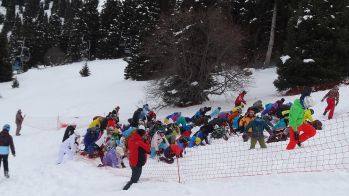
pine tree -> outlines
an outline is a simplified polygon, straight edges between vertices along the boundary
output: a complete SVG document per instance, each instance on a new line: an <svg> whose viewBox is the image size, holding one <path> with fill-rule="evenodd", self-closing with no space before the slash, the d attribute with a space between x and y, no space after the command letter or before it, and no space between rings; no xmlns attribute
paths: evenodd
<svg viewBox="0 0 349 196"><path fill-rule="evenodd" d="M40 62L41 57L40 56L40 51L37 46L36 41L40 38L36 37L36 31L35 27L37 27L36 21L40 10L41 10L40 5L40 0L29 0L25 2L25 10L23 14L23 26L22 30L23 40L25 40L25 45L31 52L31 56L34 58L30 58L29 62L25 64L24 65L24 70L26 70L36 65Z"/></svg>
<svg viewBox="0 0 349 196"><path fill-rule="evenodd" d="M15 13L15 0L7 0L6 5L6 13L5 17L4 26L2 30L2 32L3 32L7 33L12 27L14 24L16 14Z"/></svg>
<svg viewBox="0 0 349 196"><path fill-rule="evenodd" d="M69 62L73 62L80 61L82 58L82 49L81 47L83 39L84 33L85 35L87 31L87 27L81 17L81 10L82 2L81 0L71 1L69 13L69 17L65 23L64 28L64 41L69 44L67 44L67 48L65 53L67 54L67 58Z"/></svg>
<svg viewBox="0 0 349 196"><path fill-rule="evenodd" d="M11 65L8 61L8 49L6 36L2 33L0 33L0 82L4 82L11 81L12 79L12 69Z"/></svg>
<svg viewBox="0 0 349 196"><path fill-rule="evenodd" d="M13 88L19 88L19 84L20 85L18 80L16 79L18 78L14 78L11 86Z"/></svg>
<svg viewBox="0 0 349 196"><path fill-rule="evenodd" d="M48 33L48 20L47 16L44 11L44 6L41 2L40 7L40 8L37 14L36 19L32 28L34 35L30 41L32 42L27 42L27 38L25 44L29 46L29 44L33 43L31 49L30 54L31 52L31 61L33 66L44 63L44 56L49 46Z"/></svg>
<svg viewBox="0 0 349 196"><path fill-rule="evenodd" d="M99 13L97 9L99 1L97 0L85 0L82 7L81 11L79 12L80 14L81 23L84 23L86 26L86 32L84 32L83 36L83 40L86 44L86 46L82 49L84 50L88 49L87 50L88 54L85 54L85 58L86 58L90 59L88 60L95 59L97 42L99 37Z"/></svg>
<svg viewBox="0 0 349 196"><path fill-rule="evenodd" d="M344 54L346 49L337 44L341 36L345 36L348 41L348 35L340 35L341 29L338 25L337 21L340 17L341 13L337 6L333 6L334 2L324 1L315 2L303 0L297 4L288 24L287 41L286 39L284 54L290 57L287 61L279 61L277 70L278 78L274 83L279 90L285 90L292 87L310 85L314 85L322 83L335 82L339 81L343 78L345 67L348 61L348 53Z"/></svg>
<svg viewBox="0 0 349 196"><path fill-rule="evenodd" d="M91 73L90 72L87 62L85 62L84 66L82 68L79 72L82 77L86 77L90 76Z"/></svg>
<svg viewBox="0 0 349 196"><path fill-rule="evenodd" d="M121 38L122 34L120 27L121 27L121 21L120 17L121 13L121 8L122 4L121 4L120 0L107 0L101 13L100 20L100 38L98 42L98 58L117 58L122 57L123 53L120 47L120 42L122 42Z"/></svg>
<svg viewBox="0 0 349 196"><path fill-rule="evenodd" d="M160 9L158 2L151 0L130 0L124 2L122 19L123 23L122 25L123 33L125 37L126 45L125 47L129 47L131 55L125 59L128 63L124 74L126 79L130 78L136 80L145 80L150 79L151 76L149 74L150 71L147 67L147 63L149 59L142 50L144 43L145 38L151 35L152 30L155 29L159 16Z"/></svg>

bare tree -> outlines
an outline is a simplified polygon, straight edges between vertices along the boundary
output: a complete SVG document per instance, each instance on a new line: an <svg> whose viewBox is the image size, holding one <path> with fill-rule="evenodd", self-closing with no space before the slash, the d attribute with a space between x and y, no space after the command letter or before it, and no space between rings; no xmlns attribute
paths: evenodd
<svg viewBox="0 0 349 196"><path fill-rule="evenodd" d="M270 33L270 37L268 47L264 64L265 66L269 66L271 58L273 48L275 37L276 20L277 10L277 0L274 0L274 4L272 20Z"/></svg>
<svg viewBox="0 0 349 196"><path fill-rule="evenodd" d="M239 66L236 66L241 54L240 48L241 44L242 36L238 27L230 22L218 8L201 11L194 11L178 12L171 16L165 16L161 18L161 23L155 33L147 40L144 50L151 59L149 63L150 67L154 69L154 77L158 79L151 86L153 87L147 92L154 97L161 98L165 104L173 104L177 106L186 106L199 104L205 101L209 100L209 95L220 95L230 90L241 88L247 77Z"/></svg>

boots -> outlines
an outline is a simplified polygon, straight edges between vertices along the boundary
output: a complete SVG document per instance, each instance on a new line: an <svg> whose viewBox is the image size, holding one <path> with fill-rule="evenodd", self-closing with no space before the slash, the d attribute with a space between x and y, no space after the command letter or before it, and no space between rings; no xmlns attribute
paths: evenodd
<svg viewBox="0 0 349 196"><path fill-rule="evenodd" d="M323 114L325 116L327 113L326 109Z"/></svg>
<svg viewBox="0 0 349 196"><path fill-rule="evenodd" d="M4 175L6 178L7 178L11 177L9 175L9 173L10 172L6 171L5 170Z"/></svg>
<svg viewBox="0 0 349 196"><path fill-rule="evenodd" d="M134 182L130 181L124 186L123 190L128 190L133 183Z"/></svg>

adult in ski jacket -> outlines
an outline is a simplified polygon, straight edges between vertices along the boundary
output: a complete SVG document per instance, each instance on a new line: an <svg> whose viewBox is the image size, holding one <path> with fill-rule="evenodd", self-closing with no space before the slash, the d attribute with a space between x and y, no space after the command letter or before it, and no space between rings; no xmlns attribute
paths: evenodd
<svg viewBox="0 0 349 196"><path fill-rule="evenodd" d="M146 162L147 156L150 152L150 146L143 137L144 137L145 133L144 127L137 129L128 140L129 163L131 167L132 173L132 175L130 181L124 186L123 190L128 190L130 186L134 183L137 183L140 177L142 172L142 168L145 164Z"/></svg>
<svg viewBox="0 0 349 196"><path fill-rule="evenodd" d="M271 133L271 129L270 128L264 120L260 117L257 117L253 120L245 127L244 132L247 133L251 127L251 131L252 130L250 135L251 139L250 149L254 149L257 142L257 140L261 148L267 148L266 144L265 144L263 131L266 130L270 133Z"/></svg>
<svg viewBox="0 0 349 196"><path fill-rule="evenodd" d="M293 104L290 110L289 117L289 123L290 127L289 131L290 137L290 141L286 149L290 150L294 149L296 145L301 146L301 143L312 137L316 134L316 131L314 127L304 121L305 112L303 111L307 108L311 107L313 106L308 104L312 101L309 101L310 97L311 96L306 96L303 100L304 107L301 103L301 99L296 99ZM302 132L301 136L300 132Z"/></svg>
<svg viewBox="0 0 349 196"><path fill-rule="evenodd" d="M327 107L326 107L324 112L323 115L325 116L329 110L329 112L328 119L332 119L333 117L335 106L337 106L339 102L339 90L338 86L336 86L330 90L323 98L321 101L323 102L326 98L327 103Z"/></svg>
<svg viewBox="0 0 349 196"><path fill-rule="evenodd" d="M16 121L15 119L16 127L16 136L20 136L21 135L20 133L23 121L25 116L22 116L22 111L19 109L16 114Z"/></svg>
<svg viewBox="0 0 349 196"><path fill-rule="evenodd" d="M8 158L8 157L10 149L13 156L17 155L16 154L12 136L9 133L10 129L10 125L6 124L3 127L2 131L0 133L0 168L3 161L4 169L4 173L5 177L9 178Z"/></svg>

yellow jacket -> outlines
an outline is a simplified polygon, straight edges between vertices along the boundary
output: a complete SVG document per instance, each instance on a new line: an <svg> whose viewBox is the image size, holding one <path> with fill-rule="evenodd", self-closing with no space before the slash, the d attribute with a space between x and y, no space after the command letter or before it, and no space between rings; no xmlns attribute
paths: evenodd
<svg viewBox="0 0 349 196"><path fill-rule="evenodd" d="M97 126L100 127L100 120L101 119L97 118L96 119L92 121L88 127L88 128L92 128Z"/></svg>
<svg viewBox="0 0 349 196"><path fill-rule="evenodd" d="M306 121L313 122L313 119L310 109L306 109L304 112L304 123Z"/></svg>
<svg viewBox="0 0 349 196"><path fill-rule="evenodd" d="M251 119L251 116L250 118L247 114L243 116L239 122L239 127L243 127L245 128L250 122L251 121L255 118L254 115ZM253 129L249 128L248 132L252 132L252 130Z"/></svg>

